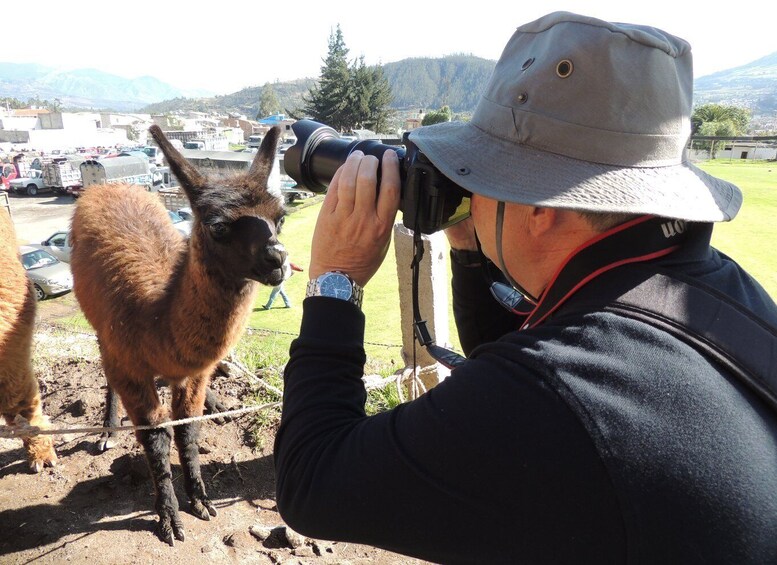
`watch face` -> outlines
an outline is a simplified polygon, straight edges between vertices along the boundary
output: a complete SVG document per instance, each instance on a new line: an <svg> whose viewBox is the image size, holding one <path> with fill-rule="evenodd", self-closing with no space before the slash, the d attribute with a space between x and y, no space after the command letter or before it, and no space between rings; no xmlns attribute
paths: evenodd
<svg viewBox="0 0 777 565"><path fill-rule="evenodd" d="M345 275L338 273L329 273L319 281L321 296L335 297L344 300L350 299L353 291L350 281Z"/></svg>

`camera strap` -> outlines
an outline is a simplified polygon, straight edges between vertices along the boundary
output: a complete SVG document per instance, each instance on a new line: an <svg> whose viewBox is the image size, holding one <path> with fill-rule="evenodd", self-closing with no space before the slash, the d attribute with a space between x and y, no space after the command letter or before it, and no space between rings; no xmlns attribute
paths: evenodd
<svg viewBox="0 0 777 565"><path fill-rule="evenodd" d="M603 276L596 288L582 291L558 313L559 319L594 311L604 311L640 321L662 330L689 345L723 368L763 401L773 412L777 412L777 329L755 313L715 289L696 280L671 271L639 265L633 265L617 273Z"/></svg>

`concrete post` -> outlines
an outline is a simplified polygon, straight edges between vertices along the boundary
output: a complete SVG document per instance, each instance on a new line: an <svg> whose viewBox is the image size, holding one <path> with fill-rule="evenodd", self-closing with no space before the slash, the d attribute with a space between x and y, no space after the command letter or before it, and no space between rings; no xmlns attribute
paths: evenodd
<svg viewBox="0 0 777 565"><path fill-rule="evenodd" d="M450 374L449 370L435 361L424 348L414 341L412 286L412 271L411 266L414 254L413 232L398 222L394 227L394 243L398 275L403 343L402 356L405 365L407 378L403 379L408 390L408 395L411 399L436 385ZM447 240L442 232L429 235L422 235L424 254L419 267L419 304L421 316L438 345L447 346L449 342L448 288L450 284L447 265L448 257L448 245ZM413 380L414 346L415 344L415 364L420 370L417 376L422 386Z"/></svg>

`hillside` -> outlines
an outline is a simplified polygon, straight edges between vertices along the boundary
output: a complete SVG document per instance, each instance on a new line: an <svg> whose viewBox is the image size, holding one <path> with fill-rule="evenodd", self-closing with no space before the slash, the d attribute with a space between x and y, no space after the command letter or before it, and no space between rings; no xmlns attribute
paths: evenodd
<svg viewBox="0 0 777 565"><path fill-rule="evenodd" d="M152 77L127 79L92 69L81 69L65 72L57 71L38 65L0 63L0 97L12 97L25 101L36 97L42 100L59 100L64 107L112 109L118 111L138 111L148 113L161 113L184 110L231 112L256 117L263 86L249 87L228 95L212 96L208 93L185 92ZM496 62L469 55L459 54L438 58L411 58L384 64L383 69L394 94L393 108L400 110L426 110L448 105L457 113L470 113L474 108ZM751 109L754 116L771 116L777 113L777 52L745 65L698 78L695 82L695 104L710 102L743 106ZM289 113L301 106L303 97L315 82L316 78L302 78L292 81L271 83L283 111Z"/></svg>
<svg viewBox="0 0 777 565"><path fill-rule="evenodd" d="M61 71L40 65L0 62L0 98L9 97L24 101L31 99L47 100L51 101L58 100L63 107L81 108L110 109L118 111L136 111L140 106L161 100L186 96L210 96L209 92L189 92L181 90L150 76L129 79L98 70L85 68L68 71Z"/></svg>
<svg viewBox="0 0 777 565"><path fill-rule="evenodd" d="M397 109L422 109L437 108L447 104L456 112L470 112L474 107L480 93L495 65L494 61L466 55L455 55L442 58L413 58L383 65L384 73L394 93L393 107ZM263 86L244 88L233 94L208 98L167 100L145 106L142 111L148 113L162 113L180 110L211 111L216 110L241 114L252 117L257 115ZM307 93L316 81L311 78L270 84L283 109L288 113L302 106L302 95Z"/></svg>
<svg viewBox="0 0 777 565"><path fill-rule="evenodd" d="M777 110L777 51L748 64L702 77L695 81L695 104L701 104L710 102L723 103L750 108L754 115L774 114Z"/></svg>
<svg viewBox="0 0 777 565"><path fill-rule="evenodd" d="M436 109L447 104L456 113L468 113L472 111L495 65L493 61L467 55L453 55L441 58L412 58L383 65L384 73L394 93L393 108L402 110L417 109ZM700 78L694 81L694 101L696 105L707 103L729 104L750 108L754 117L773 116L777 111L777 52L750 63ZM162 112L180 109L205 109L238 112L251 116L256 115L262 87L246 88L231 95L192 100L170 100L145 107L144 111ZM299 107L302 95L307 93L315 79L303 79L289 83L276 83L272 85L283 108L289 110Z"/></svg>
<svg viewBox="0 0 777 565"><path fill-rule="evenodd" d="M263 86L245 88L231 94L213 97L191 98L177 98L170 100L165 100L144 106L140 111L146 113L165 113L183 110L206 112L216 111L240 114L253 118L257 115ZM298 107L302 104L302 95L308 92L315 82L314 79L299 79L294 81L272 83L271 87L284 110L291 110Z"/></svg>

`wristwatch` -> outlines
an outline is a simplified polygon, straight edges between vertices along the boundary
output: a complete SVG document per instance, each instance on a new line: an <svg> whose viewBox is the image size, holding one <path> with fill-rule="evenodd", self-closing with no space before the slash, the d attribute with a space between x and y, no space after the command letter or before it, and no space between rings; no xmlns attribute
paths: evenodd
<svg viewBox="0 0 777 565"><path fill-rule="evenodd" d="M361 308L363 296L363 288L359 285L347 274L337 271L327 272L308 282L306 294L307 297L316 296L325 296L347 301Z"/></svg>

